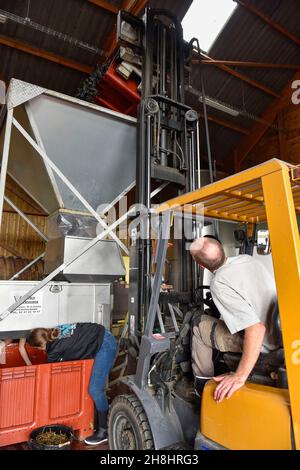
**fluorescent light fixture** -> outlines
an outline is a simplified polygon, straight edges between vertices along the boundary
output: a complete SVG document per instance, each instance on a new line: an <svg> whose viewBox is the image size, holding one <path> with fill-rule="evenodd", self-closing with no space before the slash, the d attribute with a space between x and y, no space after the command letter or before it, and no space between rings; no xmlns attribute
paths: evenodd
<svg viewBox="0 0 300 470"><path fill-rule="evenodd" d="M223 103L213 99L209 97L205 97L205 101L206 105L223 112L235 117L239 116L239 111L235 109L230 107ZM202 104L203 102L203 97L201 96L200 95L199 100Z"/></svg>

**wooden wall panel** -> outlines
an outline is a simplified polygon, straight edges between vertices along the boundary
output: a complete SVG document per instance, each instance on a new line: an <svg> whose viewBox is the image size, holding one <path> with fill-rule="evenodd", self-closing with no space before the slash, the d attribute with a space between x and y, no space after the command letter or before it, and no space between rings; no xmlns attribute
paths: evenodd
<svg viewBox="0 0 300 470"><path fill-rule="evenodd" d="M21 256L29 259L33 259L43 252L45 248L45 244L43 239L16 213L8 212L4 212L3 216L0 240L0 256ZM30 216L30 219L43 231L45 231L45 216Z"/></svg>

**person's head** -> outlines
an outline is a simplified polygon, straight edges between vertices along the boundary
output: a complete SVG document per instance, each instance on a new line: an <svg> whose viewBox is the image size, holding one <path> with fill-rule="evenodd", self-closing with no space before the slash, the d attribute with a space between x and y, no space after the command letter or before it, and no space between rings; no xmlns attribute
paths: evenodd
<svg viewBox="0 0 300 470"><path fill-rule="evenodd" d="M226 260L226 256L222 245L217 239L210 237L202 237L197 239L191 244L190 248L190 252L193 258L201 267L206 268L212 272L216 271L219 268L224 264Z"/></svg>
<svg viewBox="0 0 300 470"><path fill-rule="evenodd" d="M31 331L29 335L27 340L29 344L33 347L35 347L41 349L46 349L47 342L55 340L57 338L58 332L56 329L50 328L52 329L42 328L36 328Z"/></svg>

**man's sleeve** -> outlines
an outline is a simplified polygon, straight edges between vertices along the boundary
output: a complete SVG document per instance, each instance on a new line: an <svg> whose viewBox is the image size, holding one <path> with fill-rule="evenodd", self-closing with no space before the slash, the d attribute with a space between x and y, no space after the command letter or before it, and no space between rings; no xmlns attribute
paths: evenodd
<svg viewBox="0 0 300 470"><path fill-rule="evenodd" d="M255 324L260 323L261 322L253 308L237 291L223 283L216 282L211 290L211 294L214 302L231 334L233 334L243 330Z"/></svg>

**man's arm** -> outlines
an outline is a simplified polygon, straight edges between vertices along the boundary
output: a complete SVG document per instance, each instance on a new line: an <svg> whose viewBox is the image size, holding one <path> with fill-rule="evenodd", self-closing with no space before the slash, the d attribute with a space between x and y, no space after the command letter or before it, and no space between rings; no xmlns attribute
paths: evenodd
<svg viewBox="0 0 300 470"><path fill-rule="evenodd" d="M243 348L243 353L238 367L235 373L228 375L215 377L214 380L219 383L215 390L214 395L215 400L219 403L226 397L227 399L231 397L233 393L244 385L249 375L256 363L260 353L266 329L262 323L257 323L245 329Z"/></svg>
<svg viewBox="0 0 300 470"><path fill-rule="evenodd" d="M32 365L32 363L29 358L29 357L25 348L26 340L26 338L20 338L19 343L19 351L22 358L27 366Z"/></svg>

